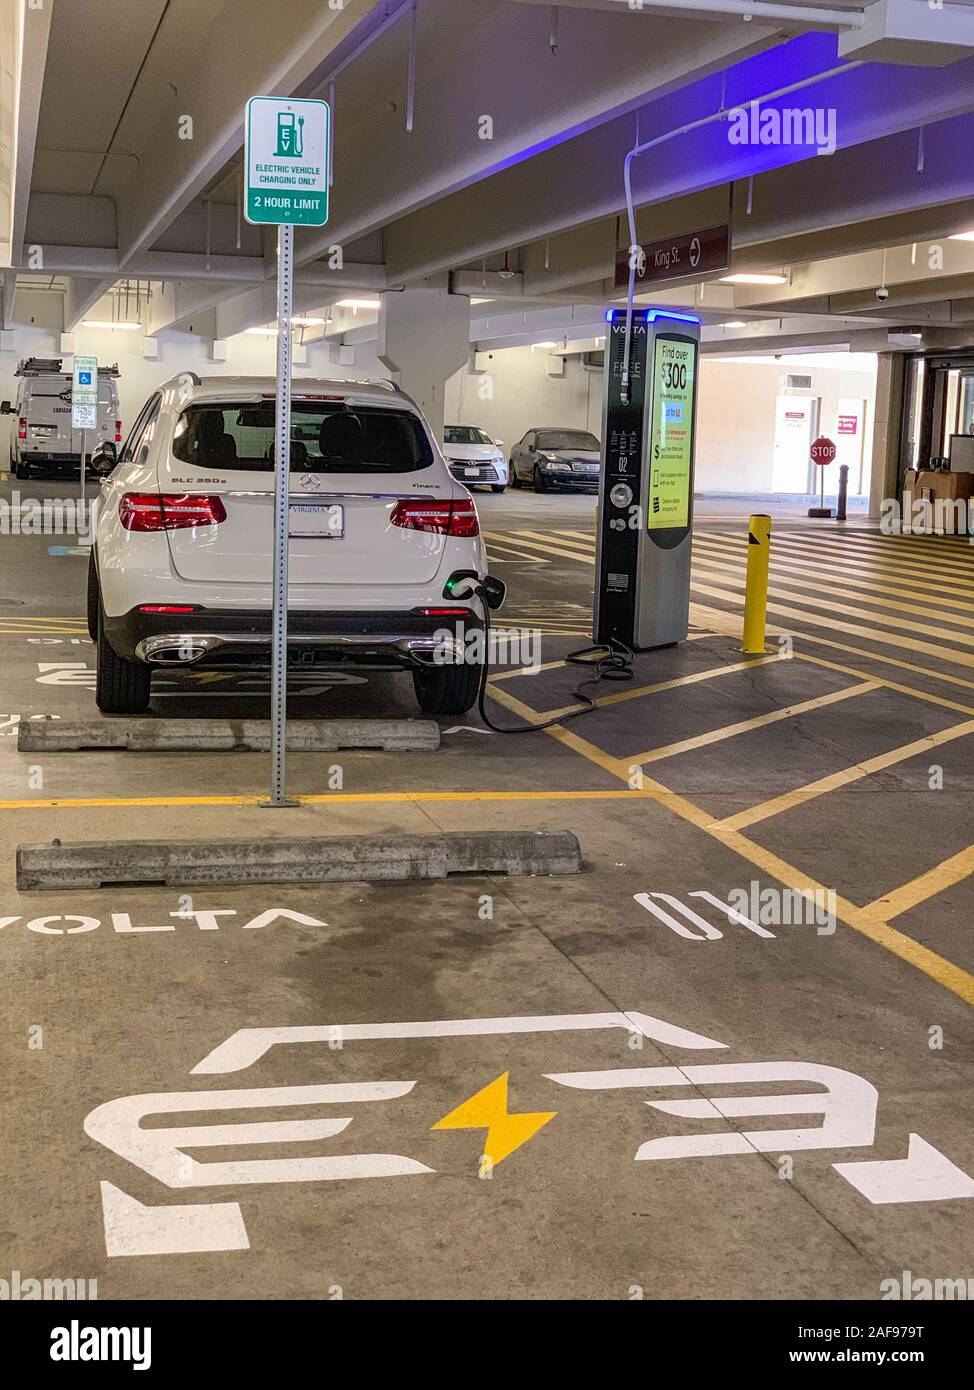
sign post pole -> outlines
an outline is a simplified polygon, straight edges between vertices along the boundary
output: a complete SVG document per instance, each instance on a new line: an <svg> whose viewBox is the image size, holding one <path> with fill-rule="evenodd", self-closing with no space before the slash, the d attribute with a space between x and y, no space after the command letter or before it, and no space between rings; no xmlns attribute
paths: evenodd
<svg viewBox="0 0 974 1390"><path fill-rule="evenodd" d="M287 673L290 429L291 403L291 359L293 264L293 226L285 223L278 228L278 313L275 454L274 562L271 699L271 732L272 776L270 806L277 807L289 805L286 795L286 721Z"/></svg>
<svg viewBox="0 0 974 1390"><path fill-rule="evenodd" d="M250 224L278 226L277 350L276 375L271 714L271 789L267 807L296 805L286 794L286 746L289 512L289 481L291 446L291 393L294 225L322 226L328 218L328 177L330 137L330 111L327 103L317 100L254 96L248 101L245 116L245 217Z"/></svg>
<svg viewBox="0 0 974 1390"><path fill-rule="evenodd" d="M87 430L98 428L98 359L90 356L74 355L73 362L71 400L72 430L81 430L80 473L80 494L83 505L86 499L86 478Z"/></svg>
<svg viewBox="0 0 974 1390"><path fill-rule="evenodd" d="M832 518L832 509L825 506L825 468L835 460L837 449L835 443L830 439L822 435L813 442L810 451L811 462L820 468L821 489L819 506L809 508L808 513L809 518Z"/></svg>

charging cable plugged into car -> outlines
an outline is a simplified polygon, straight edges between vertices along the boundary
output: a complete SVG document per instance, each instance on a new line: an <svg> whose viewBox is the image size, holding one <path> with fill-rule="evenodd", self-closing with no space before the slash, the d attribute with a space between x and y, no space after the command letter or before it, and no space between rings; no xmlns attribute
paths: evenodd
<svg viewBox="0 0 974 1390"><path fill-rule="evenodd" d="M486 689L490 674L491 612L499 609L505 601L507 588L503 581L488 575L482 581L474 571L455 571L444 586L444 598L456 600L469 599L475 595L482 600L484 621L484 656L478 693L478 710L483 723L494 732L505 734L537 733L598 709L597 699L585 693L585 689L602 681L626 681L632 679L635 654L632 649L616 639L568 653L564 659L567 664L589 667L594 674L573 689L572 695L582 703L582 708L539 724L528 724L512 728L497 725L486 712Z"/></svg>

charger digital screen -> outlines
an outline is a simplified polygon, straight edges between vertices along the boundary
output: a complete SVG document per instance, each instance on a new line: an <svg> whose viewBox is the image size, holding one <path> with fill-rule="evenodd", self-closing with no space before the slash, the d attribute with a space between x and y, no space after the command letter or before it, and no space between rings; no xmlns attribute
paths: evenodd
<svg viewBox="0 0 974 1390"><path fill-rule="evenodd" d="M653 367L653 409L649 447L648 529L652 531L685 528L689 525L690 496L692 475L694 415L693 411L697 345L694 341L680 337L658 335L655 340Z"/></svg>

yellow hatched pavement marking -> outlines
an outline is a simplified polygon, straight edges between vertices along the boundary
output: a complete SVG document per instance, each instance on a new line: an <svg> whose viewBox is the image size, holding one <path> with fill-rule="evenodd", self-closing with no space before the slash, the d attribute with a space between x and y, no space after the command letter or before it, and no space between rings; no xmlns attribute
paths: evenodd
<svg viewBox="0 0 974 1390"><path fill-rule="evenodd" d="M974 720L969 720L853 765L723 819L719 822L725 828L739 830L787 811L825 794L851 784L870 775L959 738L974 734Z"/></svg>
<svg viewBox="0 0 974 1390"><path fill-rule="evenodd" d="M935 562L910 564L902 563L880 556L874 558L858 554L852 555L841 545L829 545L822 542L812 545L805 542L794 542L772 534L772 556L800 565L810 558L817 558L824 561L834 557L836 571L840 568L888 579L901 577L928 582L934 578L952 591L970 594L972 577L966 570L954 571ZM707 534L703 539L716 543L721 539ZM740 543L736 538L734 542L724 541L736 550Z"/></svg>
<svg viewBox="0 0 974 1390"><path fill-rule="evenodd" d="M828 888L786 861L735 830L724 827L707 812L653 779L644 778L642 790L650 793L655 802L726 846L747 862L815 902L821 902ZM837 894L834 908L840 921L923 973L974 1007L974 976L902 933L885 921ZM563 727L556 726L543 732L619 778L617 760ZM505 706L532 723L540 722L531 710L505 692L498 692Z"/></svg>
<svg viewBox="0 0 974 1390"><path fill-rule="evenodd" d="M926 654L948 664L974 667L974 655L951 647L947 648L886 632L881 629L843 622L829 616L774 602L768 602L768 611L812 625L861 637L879 644ZM737 604L741 601L737 595L696 582L691 575L691 589L711 597ZM862 655L874 655L865 651Z"/></svg>
<svg viewBox="0 0 974 1390"><path fill-rule="evenodd" d="M974 628L974 618L940 612L930 607L861 595L862 604L875 604L876 608L837 603L833 596L856 598L856 593L838 586L830 586L802 580L796 575L784 583L773 575L767 592L784 598L794 599L866 620L875 620L899 630L926 633L965 645L974 646L974 636L932 626L931 622L920 623L896 616L899 611L917 614L927 614L931 620L947 621ZM697 573L744 590L745 580L717 562L696 560ZM815 598L816 592L828 595L827 599ZM791 585L804 585L799 589Z"/></svg>
<svg viewBox="0 0 974 1390"><path fill-rule="evenodd" d="M826 579L835 579L835 567L791 560L782 561L773 555L771 567L772 578L794 583L799 582L813 588L821 587L804 578L808 574ZM890 594L905 598L918 598L929 599L929 585L924 586L918 581L914 584L889 584L854 576L844 575L846 581L854 580L860 592L869 590L862 596L872 602L880 603L885 600L871 596ZM727 567L735 573L745 574L746 555L726 552L710 544L694 542L694 563L702 562ZM938 591L936 598L937 605L974 613L974 600L965 600L948 597ZM950 621L963 621L951 614L943 613L943 619ZM831 586L824 586L826 592L831 592Z"/></svg>
<svg viewBox="0 0 974 1390"><path fill-rule="evenodd" d="M715 679L723 675L737 673L754 667L782 661L787 658L777 653L743 662L710 668L706 670L597 698L594 703L600 708L610 706L663 691ZM577 702L568 706L537 712L537 717L543 720L563 717L587 706ZM584 667L578 667L580 678L584 678Z"/></svg>
<svg viewBox="0 0 974 1390"><path fill-rule="evenodd" d="M967 878L974 872L974 844L952 856L916 878L867 905L862 911L875 915L881 920L888 921L908 911Z"/></svg>
<svg viewBox="0 0 974 1390"><path fill-rule="evenodd" d="M974 715L974 706L962 703L915 688L843 663L839 663L804 652L796 652L795 657L800 660L825 667L864 680L876 680L883 688L965 714ZM853 648L841 648L857 655L872 657L871 653L864 653ZM974 689L974 682L961 682L968 687ZM829 647L838 647L842 644L828 643ZM899 667L907 663L894 662ZM884 658L871 658L878 660L891 660ZM908 668L919 671L923 668ZM803 640L807 640L806 635L802 634Z"/></svg>
<svg viewBox="0 0 974 1390"><path fill-rule="evenodd" d="M618 767L628 776L632 767L662 760L788 719L879 689L881 683L873 679L868 679L862 683L823 695L715 730L655 748L628 758L617 758Z"/></svg>
<svg viewBox="0 0 974 1390"><path fill-rule="evenodd" d="M590 563L592 557L574 550L555 545L550 538L536 533L519 531L506 533L512 543L526 549L533 548L543 555L555 555L584 563ZM492 532L485 531L484 535L486 543L491 544L504 541L504 537Z"/></svg>

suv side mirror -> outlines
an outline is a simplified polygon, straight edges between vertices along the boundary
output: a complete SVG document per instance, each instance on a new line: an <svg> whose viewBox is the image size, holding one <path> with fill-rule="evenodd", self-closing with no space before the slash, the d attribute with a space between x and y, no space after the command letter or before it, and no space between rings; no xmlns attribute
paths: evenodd
<svg viewBox="0 0 974 1390"><path fill-rule="evenodd" d="M93 474L101 478L106 477L114 470L117 464L117 453L115 443L106 440L99 443L93 450L90 456L88 467Z"/></svg>
<svg viewBox="0 0 974 1390"><path fill-rule="evenodd" d="M8 415L12 413L11 404L10 400L4 400L0 405L0 414L4 415Z"/></svg>

